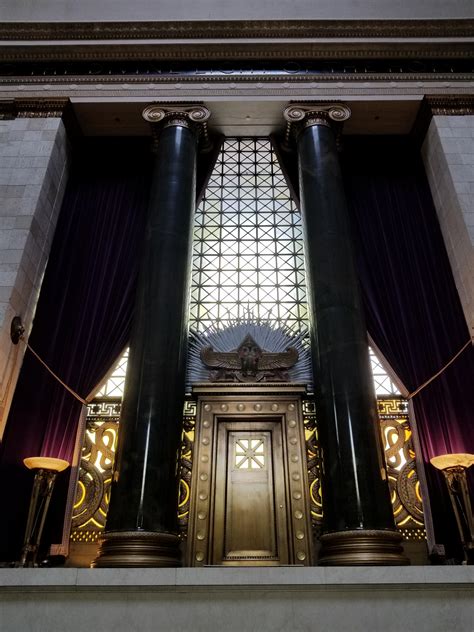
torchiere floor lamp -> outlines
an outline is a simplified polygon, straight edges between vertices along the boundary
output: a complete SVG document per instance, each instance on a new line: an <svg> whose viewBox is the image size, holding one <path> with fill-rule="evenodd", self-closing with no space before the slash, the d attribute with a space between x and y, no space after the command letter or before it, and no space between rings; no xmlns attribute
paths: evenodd
<svg viewBox="0 0 474 632"><path fill-rule="evenodd" d="M35 476L31 498L23 547L20 559L16 566L20 567L33 566L38 565L36 560L43 529L55 481L58 473L66 469L70 464L66 461L61 459L46 457L32 457L23 459L26 467L35 471Z"/></svg>
<svg viewBox="0 0 474 632"><path fill-rule="evenodd" d="M463 545L466 564L474 564L474 522L468 488L467 482L466 471L474 462L474 454L460 453L435 456L430 461L432 465L443 472L448 488L451 501L455 515L458 529Z"/></svg>

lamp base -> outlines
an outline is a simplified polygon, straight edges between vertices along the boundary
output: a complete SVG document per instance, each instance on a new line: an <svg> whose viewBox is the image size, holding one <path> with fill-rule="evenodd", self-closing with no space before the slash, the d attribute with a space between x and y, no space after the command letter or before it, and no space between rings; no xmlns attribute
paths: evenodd
<svg viewBox="0 0 474 632"><path fill-rule="evenodd" d="M169 533L163 533L139 531L105 532L101 540L98 556L91 564L92 568L122 567L129 568L160 567L176 567L181 566L179 545L180 541L177 535Z"/></svg>
<svg viewBox="0 0 474 632"><path fill-rule="evenodd" d="M324 566L388 566L409 565L409 559L403 554L402 535L398 531L372 530L352 530L325 534L320 537L322 546L320 551L318 564Z"/></svg>

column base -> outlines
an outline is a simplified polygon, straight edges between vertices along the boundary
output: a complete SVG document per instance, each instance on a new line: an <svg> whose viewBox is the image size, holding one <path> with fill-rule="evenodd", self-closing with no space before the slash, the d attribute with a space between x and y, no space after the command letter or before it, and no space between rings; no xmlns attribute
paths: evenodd
<svg viewBox="0 0 474 632"><path fill-rule="evenodd" d="M105 532L101 540L98 556L91 564L91 568L109 568L114 567L127 568L160 567L181 567L179 543L179 536L169 533L163 533L139 531Z"/></svg>
<svg viewBox="0 0 474 632"><path fill-rule="evenodd" d="M401 535L398 531L372 530L353 530L324 534L320 538L322 544L319 556L318 564L324 566L390 566L409 565L409 559L404 555Z"/></svg>

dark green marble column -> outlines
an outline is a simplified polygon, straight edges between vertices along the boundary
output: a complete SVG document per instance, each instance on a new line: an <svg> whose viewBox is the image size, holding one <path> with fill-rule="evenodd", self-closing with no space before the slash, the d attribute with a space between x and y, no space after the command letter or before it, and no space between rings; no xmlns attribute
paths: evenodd
<svg viewBox="0 0 474 632"><path fill-rule="evenodd" d="M177 531L178 470L177 463L182 427L188 311L192 248L192 229L196 195L196 164L199 123L207 120L209 112L201 106L183 108L178 111L158 106L149 106L144 112L144 117L155 125L157 135L156 156L134 320L120 428L118 448L106 529L95 567L125 566L129 567L176 566L180 564Z"/></svg>
<svg viewBox="0 0 474 632"><path fill-rule="evenodd" d="M318 431L323 459L323 531L319 563L327 565L407 564L400 545L401 537L395 529L381 447L374 388L371 374L366 329L354 260L350 224L338 159L335 134L332 125L349 117L350 109L337 104L322 106L290 106L285 112L285 118L296 130L301 208L303 223L314 376L316 386Z"/></svg>

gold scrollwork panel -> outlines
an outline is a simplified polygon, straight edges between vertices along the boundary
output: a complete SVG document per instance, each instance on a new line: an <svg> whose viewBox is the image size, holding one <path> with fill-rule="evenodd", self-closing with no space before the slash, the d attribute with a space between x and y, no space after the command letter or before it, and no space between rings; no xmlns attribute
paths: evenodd
<svg viewBox="0 0 474 632"><path fill-rule="evenodd" d="M81 463L75 501L73 509L71 537L72 542L95 542L104 528L108 508L110 487L117 441L118 425L118 419L105 419L97 418L92 421L88 421L81 457Z"/></svg>
<svg viewBox="0 0 474 632"><path fill-rule="evenodd" d="M92 543L97 541L105 526L110 497L110 488L112 477L119 425L119 417L121 405L119 401L100 400L92 402L89 406L84 443L82 448L80 468L72 519L71 542ZM196 402L188 399L185 403L183 414L184 420L180 456L180 477L178 507L178 521L181 537L186 538L188 524L194 431L196 408Z"/></svg>
<svg viewBox="0 0 474 632"><path fill-rule="evenodd" d="M395 523L406 540L424 540L426 536L425 532L422 500L413 446L412 435L408 417L408 406L406 401L400 398L378 398L378 408L381 431L385 453L385 457ZM303 400L302 405L305 433L310 495L311 515L313 528L317 535L321 528L323 515L322 503L323 491L321 485L321 457L318 441L315 403L311 400Z"/></svg>

